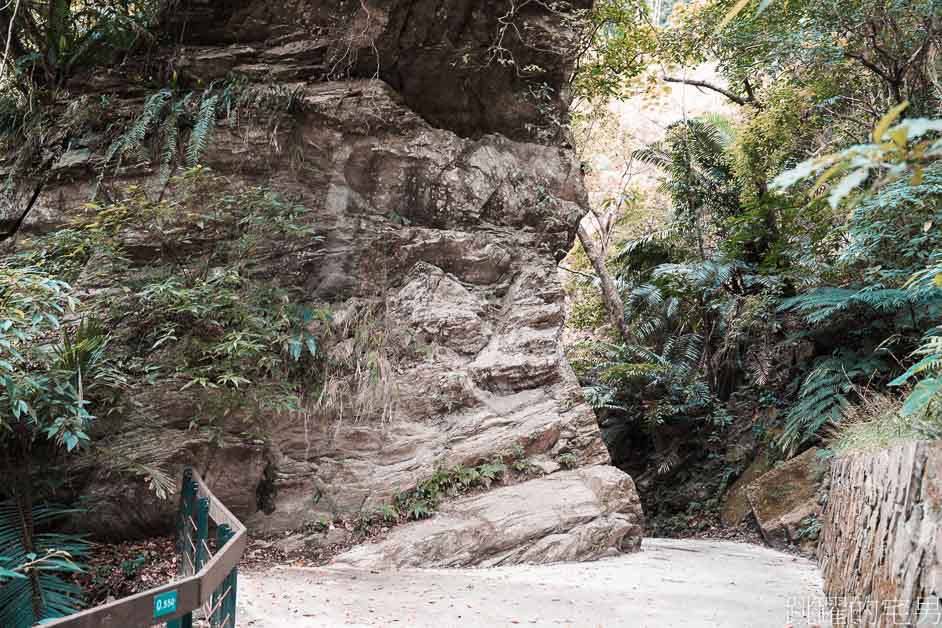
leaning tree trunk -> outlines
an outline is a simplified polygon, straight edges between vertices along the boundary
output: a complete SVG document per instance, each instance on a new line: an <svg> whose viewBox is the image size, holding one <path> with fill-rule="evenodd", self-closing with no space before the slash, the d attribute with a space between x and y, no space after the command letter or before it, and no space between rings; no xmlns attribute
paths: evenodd
<svg viewBox="0 0 942 628"><path fill-rule="evenodd" d="M577 230L578 237L595 272L599 278L603 304L610 322L623 340L627 341L630 337L629 329L624 314L624 305L614 280L605 263L605 256L604 252L581 223Z"/></svg>

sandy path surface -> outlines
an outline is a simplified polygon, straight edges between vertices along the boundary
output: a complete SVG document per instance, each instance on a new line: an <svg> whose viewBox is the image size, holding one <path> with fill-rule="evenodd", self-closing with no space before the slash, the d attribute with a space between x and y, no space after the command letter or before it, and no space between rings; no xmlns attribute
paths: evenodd
<svg viewBox="0 0 942 628"><path fill-rule="evenodd" d="M757 546L718 541L645 539L641 553L586 563L471 569L414 569L379 572L346 568L276 568L263 572L239 573L239 626L249 628L351 627L486 627L517 626L609 628L725 627L750 628L822 625L795 612L821 595L820 577L814 562Z"/></svg>

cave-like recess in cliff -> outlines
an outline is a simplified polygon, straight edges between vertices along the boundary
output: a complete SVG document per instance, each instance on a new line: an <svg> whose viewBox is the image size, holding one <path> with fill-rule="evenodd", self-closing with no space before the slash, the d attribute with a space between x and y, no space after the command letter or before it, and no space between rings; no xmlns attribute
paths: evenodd
<svg viewBox="0 0 942 628"><path fill-rule="evenodd" d="M186 0L164 18L166 40L184 44L192 55L207 47L248 47L274 58L288 58L296 63L298 80L378 77L397 90L408 106L432 124L468 138L497 132L516 140L550 143L560 141L555 131L566 107L570 63L563 61L576 45L569 20L574 12L591 7L591 0L574 0L559 12L547 11L543 3L488 0L361 0L272 2L261 0ZM221 75L238 69L224 63L214 69ZM206 81L206 64L201 64L198 78Z"/></svg>

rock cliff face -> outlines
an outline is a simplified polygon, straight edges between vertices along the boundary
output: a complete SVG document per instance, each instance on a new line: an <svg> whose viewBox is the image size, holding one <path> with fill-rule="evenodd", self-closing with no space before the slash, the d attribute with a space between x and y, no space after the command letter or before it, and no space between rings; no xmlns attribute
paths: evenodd
<svg viewBox="0 0 942 628"><path fill-rule="evenodd" d="M185 428L192 406L177 392L151 398L148 426L116 429L113 446L160 440L160 455L169 466L196 463L226 503L257 532L280 532L384 502L444 466L477 464L516 448L547 476L463 500L427 522L411 524L381 549L397 564L467 564L585 558L639 546L641 514L631 478L609 467L595 418L559 348L563 297L555 266L568 249L586 202L580 166L555 125L565 104L572 38L567 21L580 2L560 13L545 3L470 0L320 1L197 0L182 3L167 19L167 36L178 41L170 65L181 83L206 83L233 74L293 96L291 112L270 125L258 121L220 126L204 163L231 180L265 184L313 209L323 245L294 257L272 273L292 273L310 300L330 306L339 340L330 351L350 351L354 326L369 313L375 329L393 330L391 345L411 343L424 351L390 358L385 368L380 402L364 412L321 411L270 416L264 438L247 441L233 432L213 447ZM131 535L159 529L174 505L154 503L141 486L93 474L88 487L101 503L88 520L101 531ZM34 227L60 223L87 189L82 173L106 148L89 137L75 143L62 167L77 183L47 188L31 218ZM119 90L130 102L145 95L122 76L102 75L85 79L83 90ZM558 474L562 454L585 469Z"/></svg>
<svg viewBox="0 0 942 628"><path fill-rule="evenodd" d="M883 451L839 458L831 466L831 485L818 548L818 557L822 567L826 595L836 600L835 626L857 626L868 627L937 625L942 618L940 599L942 595L942 443L906 443Z"/></svg>

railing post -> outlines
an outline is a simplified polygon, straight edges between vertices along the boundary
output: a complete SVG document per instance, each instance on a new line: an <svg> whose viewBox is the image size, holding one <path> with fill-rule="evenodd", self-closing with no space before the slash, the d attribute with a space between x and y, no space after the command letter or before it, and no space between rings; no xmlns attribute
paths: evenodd
<svg viewBox="0 0 942 628"><path fill-rule="evenodd" d="M214 591L212 599L212 607L215 609L210 620L211 626L216 627L220 626L225 619L226 615L227 600L225 599L228 577ZM230 528L227 524L220 524L217 528L217 552L228 542L232 535Z"/></svg>
<svg viewBox="0 0 942 628"><path fill-rule="evenodd" d="M208 497L198 498L197 505L196 531L195 550L196 555L194 563L195 572L198 572L209 558L207 554L206 548L208 541L209 505L209 501Z"/></svg>
<svg viewBox="0 0 942 628"><path fill-rule="evenodd" d="M186 508L186 517L184 523L184 558L189 559L184 561L184 573L187 575L193 575L200 569L196 566L197 556L197 546L196 541L197 529L196 518L197 520L199 483L193 480L189 484L187 495L188 500ZM192 567L192 571L188 570Z"/></svg>
<svg viewBox="0 0 942 628"><path fill-rule="evenodd" d="M186 557L191 555L190 547L191 531L191 518L193 514L193 505L196 495L198 484L194 481L192 468L188 466L184 469L179 505L177 531L177 548L181 558L181 569L183 573L187 574L187 564ZM192 628L192 613L188 613L182 617L171 620L166 623L167 628Z"/></svg>
<svg viewBox="0 0 942 628"><path fill-rule="evenodd" d="M186 541L187 539L189 508L191 499L191 492L193 481L192 468L188 466L184 469L180 495L177 522L177 545L178 553L181 554L188 550Z"/></svg>
<svg viewBox="0 0 942 628"><path fill-rule="evenodd" d="M187 613L187 614L179 618L170 621L166 623L166 628L193 628L192 613Z"/></svg>
<svg viewBox="0 0 942 628"><path fill-rule="evenodd" d="M228 612L229 622L226 628L236 628L235 620L237 609L238 568L237 566L232 569L228 578L229 581L230 593L227 599L228 607Z"/></svg>

